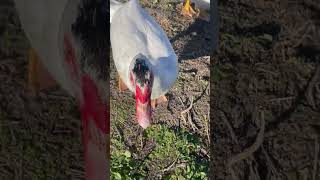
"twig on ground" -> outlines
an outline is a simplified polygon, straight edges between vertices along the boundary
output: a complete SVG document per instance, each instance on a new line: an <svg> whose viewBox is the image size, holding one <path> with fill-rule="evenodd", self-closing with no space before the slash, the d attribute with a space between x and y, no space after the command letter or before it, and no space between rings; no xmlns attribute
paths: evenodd
<svg viewBox="0 0 320 180"><path fill-rule="evenodd" d="M182 97L178 97L179 100L183 106L184 108L184 104L181 98Z"/></svg>
<svg viewBox="0 0 320 180"><path fill-rule="evenodd" d="M202 149L201 147L200 152L209 158L210 158L210 156L207 151L203 148Z"/></svg>
<svg viewBox="0 0 320 180"><path fill-rule="evenodd" d="M302 44L302 43L305 39L310 38L309 34L310 28L310 26L306 26L308 27L306 28L304 33L301 35L299 35L298 39L293 43L292 47L296 48L297 47Z"/></svg>
<svg viewBox="0 0 320 180"><path fill-rule="evenodd" d="M85 176L85 172L83 170L77 169L70 169L68 173L78 177L84 177Z"/></svg>
<svg viewBox="0 0 320 180"><path fill-rule="evenodd" d="M13 129L11 125L9 125L9 128L12 140L12 144L16 145L17 139L16 141L16 137L15 137Z"/></svg>
<svg viewBox="0 0 320 180"><path fill-rule="evenodd" d="M264 112L262 110L261 115L261 122L260 120L261 125L260 130L258 134L255 142L249 147L242 152L228 159L227 163L227 167L228 167L233 179L235 180L238 179L235 175L235 174L232 168L233 164L234 164L251 156L262 144L263 143L265 126Z"/></svg>
<svg viewBox="0 0 320 180"><path fill-rule="evenodd" d="M186 122L185 118L183 114L187 113L190 113L189 112L193 106L193 96L191 97L190 106L186 109L184 110L180 113L182 118L184 121L185 122ZM189 122L191 126L194 131L198 129L192 121L192 120L188 115L188 114L187 115L188 117L188 122Z"/></svg>
<svg viewBox="0 0 320 180"><path fill-rule="evenodd" d="M223 111L219 111L222 118L222 119L226 125L228 129L232 139L235 143L239 144L239 142L231 125L229 121L228 121L226 116L224 112Z"/></svg>
<svg viewBox="0 0 320 180"><path fill-rule="evenodd" d="M211 140L210 135L210 131L209 133L210 127L210 104L207 105L209 106L207 116L208 118L206 122L206 133L208 140L209 145L210 143L210 138Z"/></svg>
<svg viewBox="0 0 320 180"><path fill-rule="evenodd" d="M183 106L184 108L185 106L180 96L179 98L178 98ZM186 126L187 123L184 117L182 117L183 122Z"/></svg>
<svg viewBox="0 0 320 180"><path fill-rule="evenodd" d="M318 64L314 74L310 82L306 91L306 98L308 102L312 107L314 109L316 109L316 107L313 96L313 89L315 85L316 84L318 79L320 76L320 64Z"/></svg>
<svg viewBox="0 0 320 180"><path fill-rule="evenodd" d="M250 172L249 170L250 174L249 175L249 179L260 180L261 180L260 176L256 173L258 173L257 166L253 165L252 162L252 161L247 162L249 163L249 168Z"/></svg>
<svg viewBox="0 0 320 180"><path fill-rule="evenodd" d="M293 100L297 97L295 96L290 96L290 97L276 98L271 99L268 101L272 102L277 101L279 103L282 101Z"/></svg>
<svg viewBox="0 0 320 180"><path fill-rule="evenodd" d="M124 141L125 140L124 135L124 133L122 129L121 130L121 126L120 128L118 124L115 124L115 128L114 128L117 132L119 135L121 139L119 140Z"/></svg>
<svg viewBox="0 0 320 180"><path fill-rule="evenodd" d="M267 161L269 165L269 167L271 171L271 173L274 173L272 174L277 175L277 172L275 166L270 157L268 153L265 149L263 145L261 146L262 150L262 151L265 155Z"/></svg>
<svg viewBox="0 0 320 180"><path fill-rule="evenodd" d="M187 164L184 162L178 164L177 163L176 168L185 168Z"/></svg>
<svg viewBox="0 0 320 180"><path fill-rule="evenodd" d="M170 163L172 164L162 170L163 173L169 171L173 168L177 161L177 159L176 159L172 162L174 163Z"/></svg>
<svg viewBox="0 0 320 180"><path fill-rule="evenodd" d="M258 71L270 74L276 76L280 75L279 74L279 73L271 71L272 70L263 69L265 68L258 67L257 70Z"/></svg>
<svg viewBox="0 0 320 180"><path fill-rule="evenodd" d="M319 147L320 149L319 144L318 138L319 139L317 136L315 139L315 151L314 162L313 167L312 180L316 180L317 172L317 168L319 153Z"/></svg>

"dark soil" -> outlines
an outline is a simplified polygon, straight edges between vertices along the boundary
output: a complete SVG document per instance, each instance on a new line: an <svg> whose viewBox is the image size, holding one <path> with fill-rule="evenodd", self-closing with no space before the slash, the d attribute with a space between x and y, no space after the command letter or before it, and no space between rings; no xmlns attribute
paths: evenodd
<svg viewBox="0 0 320 180"><path fill-rule="evenodd" d="M320 114L320 67L319 62L320 54L319 7L317 1L240 1L219 1L220 25L219 54L212 58L214 65L211 76L214 83L214 88L211 92L212 107L211 124L211 136L214 142L211 146L213 170L211 174L216 180L229 179L254 179L269 180L282 179L295 180L320 179L318 154L319 156Z"/></svg>

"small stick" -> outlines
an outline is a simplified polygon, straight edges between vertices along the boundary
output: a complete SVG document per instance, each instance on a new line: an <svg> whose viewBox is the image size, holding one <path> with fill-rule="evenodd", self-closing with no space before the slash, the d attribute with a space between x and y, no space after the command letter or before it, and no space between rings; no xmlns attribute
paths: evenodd
<svg viewBox="0 0 320 180"><path fill-rule="evenodd" d="M257 136L256 140L253 144L242 152L234 156L229 159L227 165L231 173L234 180L237 179L233 171L232 166L233 164L249 157L262 145L264 137L265 125L264 113L262 110L261 115L261 128Z"/></svg>
<svg viewBox="0 0 320 180"><path fill-rule="evenodd" d="M314 74L308 86L306 93L306 97L310 105L315 109L316 107L313 97L313 94L312 96L314 86L317 82L318 77L319 79L320 73L320 64L319 64L316 69Z"/></svg>
<svg viewBox="0 0 320 180"><path fill-rule="evenodd" d="M290 96L288 97L279 98L275 98L268 100L271 102L275 101L280 102L281 101L292 100L296 98L295 96Z"/></svg>
<svg viewBox="0 0 320 180"><path fill-rule="evenodd" d="M190 111L190 110L193 106L193 95L191 98L191 103L189 107L181 112L181 115L186 113Z"/></svg>
<svg viewBox="0 0 320 180"><path fill-rule="evenodd" d="M181 116L185 123L186 123L186 120L184 116L182 115L189 112L193 106L193 95L191 98L191 102L189 107L181 112ZM197 129L193 122L192 122L191 118L188 118L189 123L190 123L193 130L195 131Z"/></svg>
<svg viewBox="0 0 320 180"><path fill-rule="evenodd" d="M184 117L181 115L182 119L184 123L184 124L188 124L187 123ZM178 98L183 106L184 108L184 104L180 96L179 98Z"/></svg>
<svg viewBox="0 0 320 180"><path fill-rule="evenodd" d="M178 97L178 98L183 106L184 106L184 104L181 98L182 97Z"/></svg>
<svg viewBox="0 0 320 180"><path fill-rule="evenodd" d="M319 146L318 137L316 137L315 140L315 155L314 159L313 172L312 176L313 178L311 179L316 180L317 172L318 157L319 155Z"/></svg>
<svg viewBox="0 0 320 180"><path fill-rule="evenodd" d="M261 148L262 148L262 151L265 155L266 159L270 166L271 173L276 174L276 169L268 153L265 149L263 145Z"/></svg>
<svg viewBox="0 0 320 180"><path fill-rule="evenodd" d="M162 170L162 172L166 172L171 170L176 163L177 162L177 158L175 161L174 159L174 162L169 166Z"/></svg>
<svg viewBox="0 0 320 180"><path fill-rule="evenodd" d="M191 124L193 131L199 130L198 129L194 123L193 124L192 118L190 114L191 114L189 110L188 114L187 112L188 122ZM194 110L194 109L193 108L193 110Z"/></svg>
<svg viewBox="0 0 320 180"><path fill-rule="evenodd" d="M280 74L269 70L268 70L258 67L257 70L263 72L268 73L272 75L277 76Z"/></svg>
<svg viewBox="0 0 320 180"><path fill-rule="evenodd" d="M207 128L206 126L206 132L208 140L209 145L210 143L210 131L209 133L210 129L210 104L208 104L209 107L207 115L208 119L207 118L206 124Z"/></svg>
<svg viewBox="0 0 320 180"><path fill-rule="evenodd" d="M228 121L224 112L220 111L220 112L222 119L226 125L230 133L232 140L238 144L239 144L239 143L238 139L237 139L234 131L229 121Z"/></svg>

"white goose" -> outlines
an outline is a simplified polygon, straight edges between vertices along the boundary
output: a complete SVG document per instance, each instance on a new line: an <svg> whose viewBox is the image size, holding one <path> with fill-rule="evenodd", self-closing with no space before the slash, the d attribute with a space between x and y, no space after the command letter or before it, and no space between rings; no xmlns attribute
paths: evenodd
<svg viewBox="0 0 320 180"><path fill-rule="evenodd" d="M165 33L160 26L139 4L137 0L130 0L117 9L113 16L111 24L111 42L114 62L119 75L119 88L121 91L127 88L135 94L136 104L136 116L139 124L144 128L148 127L150 125L151 115L151 106L155 107L157 103L167 101L166 97L164 96L174 84L178 75L178 64L177 57Z"/></svg>
<svg viewBox="0 0 320 180"><path fill-rule="evenodd" d="M99 180L108 178L107 170L108 168L107 151L105 143L108 139L109 129L109 114L107 104L107 87L108 83L106 66L108 57L107 52L108 43L107 24L105 19L107 16L107 1L101 0L61 0L57 1L47 0L15 0L16 8L19 15L22 27L31 44L34 49L30 49L29 66L29 86L35 91L51 86L54 83L47 83L49 75L63 88L72 95L79 101L83 130L83 134L86 175L87 179L95 179ZM47 74L46 78L40 77Z"/></svg>
<svg viewBox="0 0 320 180"><path fill-rule="evenodd" d="M182 9L182 13L183 15L192 17L195 16L199 16L200 18L205 20L208 21L210 20L210 0L181 0L184 1L184 5ZM191 3L194 3L196 8L196 10L193 9L191 5ZM198 13L197 11L198 9Z"/></svg>
<svg viewBox="0 0 320 180"><path fill-rule="evenodd" d="M120 2L115 0L110 0L110 21L109 21L111 24L112 18L113 16L118 9L123 6L123 3Z"/></svg>

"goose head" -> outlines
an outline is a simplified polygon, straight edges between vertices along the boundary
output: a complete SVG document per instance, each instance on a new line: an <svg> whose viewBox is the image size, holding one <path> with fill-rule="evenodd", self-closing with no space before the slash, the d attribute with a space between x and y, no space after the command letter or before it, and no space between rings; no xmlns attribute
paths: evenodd
<svg viewBox="0 0 320 180"><path fill-rule="evenodd" d="M151 65L149 63L148 59L144 56L141 55L133 59L132 64L130 70L130 83L133 88L135 93L136 109L136 117L138 122L141 127L145 129L146 128L150 125L152 114L151 102L151 98L153 83L153 73Z"/></svg>
<svg viewBox="0 0 320 180"><path fill-rule="evenodd" d="M104 170L108 169L110 161L106 153L108 145L108 134L110 133L109 118L108 94L109 72L108 61L109 57L107 48L109 45L108 35L107 31L109 27L105 19L108 14L108 2L104 0L83 0L79 1L68 1L60 26L60 37L62 42L61 51L65 55L66 70L69 75L74 88L76 92L75 95L80 105L80 112L82 123L83 131L84 157L85 163L86 179L108 179L108 173Z"/></svg>

